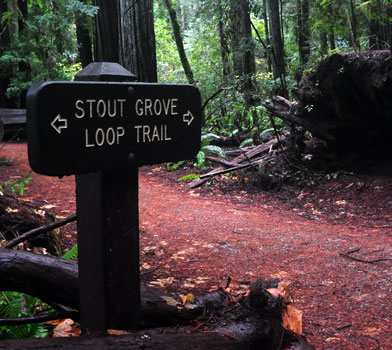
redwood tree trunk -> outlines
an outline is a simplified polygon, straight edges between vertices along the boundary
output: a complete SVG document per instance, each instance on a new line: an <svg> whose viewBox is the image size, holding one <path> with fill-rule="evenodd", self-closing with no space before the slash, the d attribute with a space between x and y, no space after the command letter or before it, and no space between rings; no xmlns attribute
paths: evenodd
<svg viewBox="0 0 392 350"><path fill-rule="evenodd" d="M154 26L153 0L145 0L141 1L129 0L119 0L119 7L120 23L119 21L120 64L137 76L138 81L149 82L157 82L157 77L156 48Z"/></svg>

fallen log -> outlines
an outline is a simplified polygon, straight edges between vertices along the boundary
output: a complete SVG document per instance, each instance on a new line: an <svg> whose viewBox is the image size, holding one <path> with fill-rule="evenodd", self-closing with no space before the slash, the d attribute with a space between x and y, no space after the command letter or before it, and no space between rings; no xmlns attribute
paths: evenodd
<svg viewBox="0 0 392 350"><path fill-rule="evenodd" d="M143 348L160 349L183 349L187 347L194 349L277 349L291 337L283 326L287 300L279 295L274 295L271 289L278 290L278 281L257 280L250 288L249 296L240 300L232 300L229 294L221 289L195 299L190 308L183 307L178 298L141 285L141 327L164 327L133 332L123 337L110 338L102 337L82 337L75 340L59 340L51 339L4 341L0 342L0 349L13 349L62 348L67 349L71 347L84 348L116 348L139 349ZM35 296L51 304L61 304L77 310L79 305L77 266L76 262L48 256L0 248L0 290L10 290L23 292ZM193 328L189 326L191 320L197 320L197 326ZM166 328L171 325L183 325L179 328ZM171 303L167 302L170 297Z"/></svg>
<svg viewBox="0 0 392 350"><path fill-rule="evenodd" d="M292 92L295 97L295 101L290 101L279 95L272 103L264 103L269 113L291 124L303 126L307 130L336 150L343 152L370 149L390 155L390 147L392 143L392 101L391 97L392 79L392 57L390 49L385 51L372 51L330 55L313 69L306 73Z"/></svg>
<svg viewBox="0 0 392 350"><path fill-rule="evenodd" d="M26 109L0 109L0 142L3 140L9 140L17 138L26 138ZM1 135L1 125L3 125L3 135Z"/></svg>

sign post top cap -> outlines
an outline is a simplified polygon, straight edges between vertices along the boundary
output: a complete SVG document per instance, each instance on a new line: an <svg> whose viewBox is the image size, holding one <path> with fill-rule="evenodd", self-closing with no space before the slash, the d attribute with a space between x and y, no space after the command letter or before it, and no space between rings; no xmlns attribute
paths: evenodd
<svg viewBox="0 0 392 350"><path fill-rule="evenodd" d="M75 75L75 81L110 81L119 82L130 81L134 81L138 78L134 74L127 70L119 64L114 62L95 62L88 65L81 71Z"/></svg>

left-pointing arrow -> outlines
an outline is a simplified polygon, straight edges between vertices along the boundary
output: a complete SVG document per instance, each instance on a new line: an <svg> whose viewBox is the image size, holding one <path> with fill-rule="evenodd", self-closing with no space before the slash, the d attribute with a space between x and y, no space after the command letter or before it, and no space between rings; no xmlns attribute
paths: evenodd
<svg viewBox="0 0 392 350"><path fill-rule="evenodd" d="M51 123L51 126L55 129L57 133L61 134L61 130L64 129L66 129L68 126L68 122L66 118L61 118L61 116L62 115L58 114Z"/></svg>

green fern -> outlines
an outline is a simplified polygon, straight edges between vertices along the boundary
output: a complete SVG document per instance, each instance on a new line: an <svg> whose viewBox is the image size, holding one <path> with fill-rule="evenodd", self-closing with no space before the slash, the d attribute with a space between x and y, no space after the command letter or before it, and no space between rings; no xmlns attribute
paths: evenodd
<svg viewBox="0 0 392 350"><path fill-rule="evenodd" d="M77 256L78 252L78 244L75 244L69 251L64 254L61 258L69 260L73 260Z"/></svg>
<svg viewBox="0 0 392 350"><path fill-rule="evenodd" d="M42 302L37 298L18 292L0 292L0 318L14 318L26 316L32 316L36 314L38 310L42 309ZM44 323L34 323L30 324L10 326L0 326L0 339L10 339L29 338L44 337L48 335L48 330L45 328Z"/></svg>

